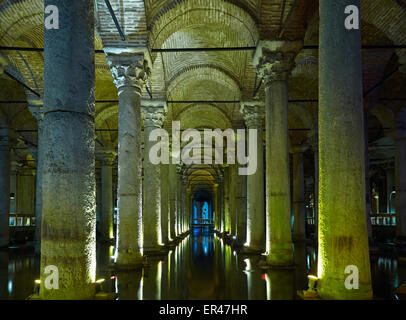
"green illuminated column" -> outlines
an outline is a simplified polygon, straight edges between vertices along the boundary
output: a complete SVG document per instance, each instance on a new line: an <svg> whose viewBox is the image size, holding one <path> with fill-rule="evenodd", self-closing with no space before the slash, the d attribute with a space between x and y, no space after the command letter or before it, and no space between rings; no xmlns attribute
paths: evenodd
<svg viewBox="0 0 406 320"><path fill-rule="evenodd" d="M247 250L259 253L264 252L265 246L265 219L264 208L265 204L264 199L264 183L263 160L263 129L264 107L260 102L255 101L253 102L246 102L242 103L241 111L243 114L247 129L250 130L256 130L257 136L254 147L247 142L247 149L256 157L257 167L255 173L247 176L247 228L246 241ZM255 149L256 147L256 153L253 153Z"/></svg>
<svg viewBox="0 0 406 320"><path fill-rule="evenodd" d="M144 240L144 252L152 253L161 250L162 243L161 222L161 186L160 165L152 163L150 157L151 148L156 144L156 141L150 141L150 134L156 129L162 128L163 123L167 109L165 101L157 101L150 100L143 102L144 124L144 198L143 224Z"/></svg>
<svg viewBox="0 0 406 320"><path fill-rule="evenodd" d="M140 51L134 51L127 49L105 48L115 84L118 89L119 103L118 126L118 186L117 190L118 206L117 232L118 252L116 262L116 267L122 269L131 269L140 267L142 263L142 254L141 249L143 244L142 221L142 158L141 147L142 143L141 132L141 92L150 73L148 54Z"/></svg>
<svg viewBox="0 0 406 320"><path fill-rule="evenodd" d="M230 165L229 168L229 199L230 221L230 236L236 236L237 232L237 216L236 209L237 211L236 189L237 177L238 173L238 169L236 165Z"/></svg>
<svg viewBox="0 0 406 320"><path fill-rule="evenodd" d="M236 193L236 224L237 222L236 230L237 242L242 245L246 243L247 221L247 200L246 191L247 193L246 186L247 176L243 175L238 175L237 172ZM238 168L237 171L238 173Z"/></svg>
<svg viewBox="0 0 406 320"><path fill-rule="evenodd" d="M347 30L344 25L346 5L354 5L360 8L360 0L320 0L319 66L319 203L318 290L320 297L326 299L368 299L372 297L370 266L366 220L365 190L364 131L361 43L361 30ZM347 266L355 266L358 271L358 289L346 289L345 281L349 275L356 276L353 270L349 274L345 273Z"/></svg>
<svg viewBox="0 0 406 320"><path fill-rule="evenodd" d="M94 1L71 1L68 6L64 0L46 0L44 5L56 5L59 9L59 30L45 29L44 36L44 110L42 140L43 159L42 176L42 221L41 230L40 295L42 299L90 299L94 297L94 284L96 273L96 247L95 230L96 226L95 197L95 137L94 118L95 114L94 15ZM52 275L52 279L58 278L58 288L48 285L47 277Z"/></svg>
<svg viewBox="0 0 406 320"><path fill-rule="evenodd" d="M276 266L285 266L293 264L293 255L291 229L291 214L289 156L288 113L288 78L293 66L295 54L301 49L301 41L261 41L258 46L253 61L258 73L264 80L265 91L266 155L266 237L267 263Z"/></svg>

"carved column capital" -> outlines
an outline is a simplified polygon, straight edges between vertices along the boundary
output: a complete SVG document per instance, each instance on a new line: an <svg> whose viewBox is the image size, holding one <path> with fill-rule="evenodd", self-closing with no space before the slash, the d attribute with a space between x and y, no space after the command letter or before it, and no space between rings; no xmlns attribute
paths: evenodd
<svg viewBox="0 0 406 320"><path fill-rule="evenodd" d="M119 94L126 88L133 88L137 90L140 95L151 73L151 65L149 55L144 51L133 51L129 49L109 48L105 48L108 64L112 73L114 83L119 90Z"/></svg>
<svg viewBox="0 0 406 320"><path fill-rule="evenodd" d="M250 102L243 102L241 103L240 112L241 112L246 123L247 128L258 128L258 127L263 125L264 117L265 113L264 112L264 103L262 102L257 101L254 101Z"/></svg>
<svg viewBox="0 0 406 320"><path fill-rule="evenodd" d="M294 58L302 46L302 41L261 41L258 45L254 56L253 63L259 76L264 80L265 86L269 85L274 81L287 81L288 78L294 66Z"/></svg>
<svg viewBox="0 0 406 320"><path fill-rule="evenodd" d="M142 108L142 113L144 117L144 127L154 127L161 128L163 125L165 118L167 110L167 106L165 101L151 100L146 100L141 102Z"/></svg>

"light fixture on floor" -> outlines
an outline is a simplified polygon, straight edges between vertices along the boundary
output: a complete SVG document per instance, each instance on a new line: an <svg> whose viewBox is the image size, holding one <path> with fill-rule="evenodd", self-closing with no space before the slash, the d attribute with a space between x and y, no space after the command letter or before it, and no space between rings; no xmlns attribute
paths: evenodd
<svg viewBox="0 0 406 320"><path fill-rule="evenodd" d="M308 275L308 289L303 291L304 296L309 298L313 298L317 297L317 293L316 288L318 279L316 276L312 275Z"/></svg>

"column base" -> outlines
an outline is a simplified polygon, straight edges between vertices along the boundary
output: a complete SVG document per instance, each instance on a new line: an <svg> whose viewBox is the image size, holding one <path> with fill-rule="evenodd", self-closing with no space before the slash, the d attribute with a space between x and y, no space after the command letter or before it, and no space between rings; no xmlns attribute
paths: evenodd
<svg viewBox="0 0 406 320"><path fill-rule="evenodd" d="M143 253L144 257L147 256L154 256L161 255L167 252L167 249L163 246L156 246L158 247L150 248L143 248Z"/></svg>
<svg viewBox="0 0 406 320"><path fill-rule="evenodd" d="M248 246L250 247L245 246L245 247L240 250L240 251L242 254L253 255L261 255L265 250L266 249L255 247L254 247Z"/></svg>
<svg viewBox="0 0 406 320"><path fill-rule="evenodd" d="M291 250L272 250L267 256L266 260L268 265L272 267L281 268L290 268L294 266L294 262L293 251Z"/></svg>
<svg viewBox="0 0 406 320"><path fill-rule="evenodd" d="M359 283L359 289L355 290L349 290L345 288L343 279L333 279L329 278L322 282L319 279L317 286L317 292L319 297L324 300L371 300L373 297L373 293L370 285Z"/></svg>
<svg viewBox="0 0 406 320"><path fill-rule="evenodd" d="M143 264L143 256L140 252L132 253L120 253L119 251L117 260L115 264L114 263L114 268L117 270L127 271L130 270L136 270L141 268Z"/></svg>

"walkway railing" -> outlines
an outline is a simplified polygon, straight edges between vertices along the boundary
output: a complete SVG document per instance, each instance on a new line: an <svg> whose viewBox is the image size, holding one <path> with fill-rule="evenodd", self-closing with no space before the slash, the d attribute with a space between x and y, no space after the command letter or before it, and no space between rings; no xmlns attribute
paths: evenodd
<svg viewBox="0 0 406 320"><path fill-rule="evenodd" d="M191 227L199 227L214 226L214 219L202 219L198 218L200 219L192 219Z"/></svg>

